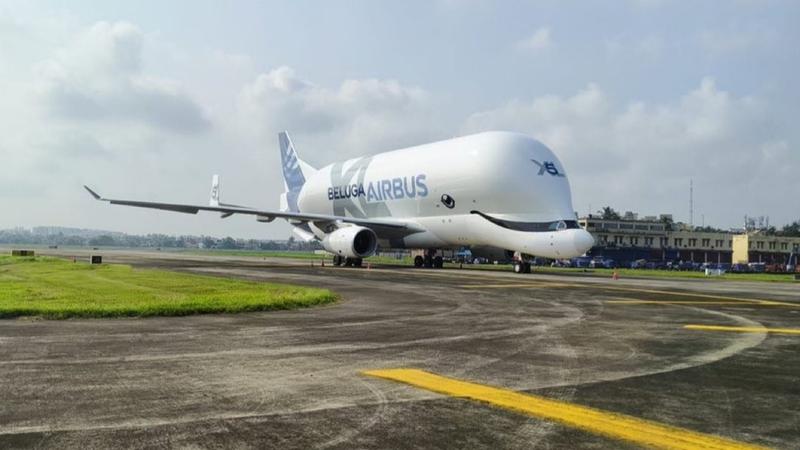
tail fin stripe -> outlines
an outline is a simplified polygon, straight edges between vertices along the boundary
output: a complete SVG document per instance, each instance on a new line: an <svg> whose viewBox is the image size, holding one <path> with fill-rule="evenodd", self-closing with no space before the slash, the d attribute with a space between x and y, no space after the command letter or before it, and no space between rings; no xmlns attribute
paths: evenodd
<svg viewBox="0 0 800 450"><path fill-rule="evenodd" d="M283 175L287 191L292 192L299 192L305 182L305 178L300 167L297 156L290 139L287 133L281 132L279 135L279 141L283 166Z"/></svg>

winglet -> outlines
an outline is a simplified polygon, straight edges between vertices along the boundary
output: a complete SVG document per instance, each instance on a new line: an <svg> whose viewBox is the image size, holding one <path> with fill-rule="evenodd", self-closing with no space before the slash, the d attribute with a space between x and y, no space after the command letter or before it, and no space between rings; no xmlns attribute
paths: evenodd
<svg viewBox="0 0 800 450"><path fill-rule="evenodd" d="M219 181L219 176L215 174L212 177L212 185L209 203L209 206L216 207L220 206L220 202L219 200L220 196Z"/></svg>
<svg viewBox="0 0 800 450"><path fill-rule="evenodd" d="M102 200L102 197L87 186L85 184L83 187L97 200Z"/></svg>

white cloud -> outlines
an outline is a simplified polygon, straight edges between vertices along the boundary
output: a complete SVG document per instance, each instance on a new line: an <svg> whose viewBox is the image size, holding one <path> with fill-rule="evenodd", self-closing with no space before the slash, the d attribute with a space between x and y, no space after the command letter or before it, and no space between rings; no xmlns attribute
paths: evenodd
<svg viewBox="0 0 800 450"><path fill-rule="evenodd" d="M550 28L546 27L542 27L537 30L530 36L517 42L517 48L524 50L539 51L550 48L553 44L552 42Z"/></svg>
<svg viewBox="0 0 800 450"><path fill-rule="evenodd" d="M700 32L697 39L701 48L710 54L719 55L726 55L740 53L750 52L756 49L765 48L777 40L776 33L772 30L759 27L753 27L745 28L737 26L730 26L726 28L711 29Z"/></svg>
<svg viewBox="0 0 800 450"><path fill-rule="evenodd" d="M100 21L82 33L65 47L57 51L55 56L39 64L37 68L38 91L45 108L56 117L69 120L91 120L95 121L120 120L146 123L165 130L188 133L202 131L208 128L210 123L201 107L182 91L178 83L142 74L142 57L143 33L136 27L125 22L109 23Z"/></svg>
<svg viewBox="0 0 800 450"><path fill-rule="evenodd" d="M655 34L650 34L643 36L632 36L625 34L604 39L604 45L606 54L612 57L628 60L632 58L637 59L645 58L649 60L654 60L660 57L664 53L668 46L663 37Z"/></svg>
<svg viewBox="0 0 800 450"><path fill-rule="evenodd" d="M800 160L791 157L793 147L784 139L776 139L767 115L765 101L756 97L738 97L718 88L713 78L704 78L697 87L674 102L655 104L640 102L621 104L608 97L598 86L591 84L571 97L543 96L529 101L512 101L501 107L471 115L465 123L464 132L471 132L489 129L511 129L528 133L552 147L562 160L570 174L577 208L585 213L589 205L611 204L619 209L637 209L645 213L673 212L680 219L687 209L685 202L688 179L694 176L696 211L706 207L712 223L732 224L749 211L741 209L741 204L758 205L768 211L784 208L783 198L800 198L800 186L778 175L800 172ZM764 192L782 192L780 197L763 196Z"/></svg>
<svg viewBox="0 0 800 450"><path fill-rule="evenodd" d="M240 123L250 127L252 133L271 140L278 131L286 129L295 134L299 134L319 146L311 150L313 158L326 163L346 157L389 149L420 142L434 133L431 117L433 111L429 94L421 88L406 86L394 80L364 79L351 79L343 81L338 88L323 87L301 78L290 67L280 67L257 76L255 80L244 87L239 97L239 111Z"/></svg>

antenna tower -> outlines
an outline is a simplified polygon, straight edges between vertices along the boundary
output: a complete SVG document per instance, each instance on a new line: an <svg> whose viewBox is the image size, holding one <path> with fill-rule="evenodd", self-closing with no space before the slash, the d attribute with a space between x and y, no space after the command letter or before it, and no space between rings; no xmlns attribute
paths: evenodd
<svg viewBox="0 0 800 450"><path fill-rule="evenodd" d="M689 191L690 197L689 201L690 223L690 228L694 229L693 228L693 180L694 179L690 178L690 184Z"/></svg>

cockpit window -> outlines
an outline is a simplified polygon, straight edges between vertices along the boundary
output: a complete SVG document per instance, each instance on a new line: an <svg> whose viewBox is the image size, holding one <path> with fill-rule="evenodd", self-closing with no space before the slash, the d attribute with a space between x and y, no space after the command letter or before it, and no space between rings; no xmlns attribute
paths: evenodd
<svg viewBox="0 0 800 450"><path fill-rule="evenodd" d="M471 211L472 214L476 214L495 224L504 228L517 231L532 232L536 232L557 231L567 229L575 229L580 228L576 220L563 220L547 222L525 222L511 221L495 218L478 211Z"/></svg>

